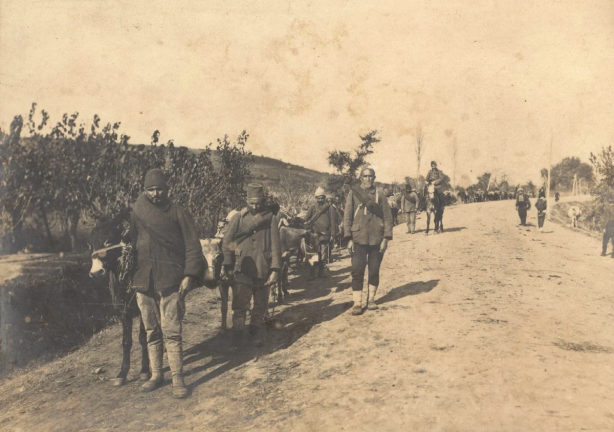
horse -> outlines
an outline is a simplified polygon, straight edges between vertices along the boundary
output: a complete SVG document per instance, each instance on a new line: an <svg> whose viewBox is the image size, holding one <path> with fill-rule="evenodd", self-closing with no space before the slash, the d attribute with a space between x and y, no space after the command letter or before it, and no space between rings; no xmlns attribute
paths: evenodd
<svg viewBox="0 0 614 432"><path fill-rule="evenodd" d="M213 288L217 285L220 293L221 301L221 327L222 331L227 330L227 320L229 293L230 282L221 272L224 259L222 248L222 238L217 237L215 238L201 239L200 241L205 263L203 281L204 285L209 288Z"/></svg>
<svg viewBox="0 0 614 432"><path fill-rule="evenodd" d="M136 291L129 289L129 281L132 275L130 267L134 267L130 257L129 211L129 209L112 218L104 218L99 221L91 232L88 243L91 252L92 264L89 274L94 280L102 280L107 276L108 284L113 304L119 313L122 326L122 344L123 352L120 370L113 382L113 386L123 386L127 381L127 377L130 367L130 354L132 346L132 328L134 317L140 317L140 311L137 304ZM138 380L147 381L151 374L147 345L146 332L141 318L139 330L139 341L142 353L141 368Z"/></svg>
<svg viewBox="0 0 614 432"><path fill-rule="evenodd" d="M423 195L425 199L425 209L427 218L426 235L428 235L430 228L430 224L431 214L434 214L435 233L443 232L443 218L444 204L436 192L433 184L424 186Z"/></svg>

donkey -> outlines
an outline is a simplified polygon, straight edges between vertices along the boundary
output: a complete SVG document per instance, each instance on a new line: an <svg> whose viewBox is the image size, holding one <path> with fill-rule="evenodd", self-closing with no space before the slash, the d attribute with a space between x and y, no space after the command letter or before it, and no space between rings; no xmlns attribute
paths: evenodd
<svg viewBox="0 0 614 432"><path fill-rule="evenodd" d="M442 199L436 194L434 184L424 185L424 192L423 192L426 202L426 214L427 218L426 233L428 235L430 228L430 224L431 214L435 215L434 216L435 233L443 232L443 221L444 203Z"/></svg>
<svg viewBox="0 0 614 432"><path fill-rule="evenodd" d="M131 277L130 270L127 266L127 260L130 241L129 232L129 209L112 218L104 218L99 221L91 232L88 243L89 247L92 252L92 264L89 274L94 280L106 280L110 291L113 305L119 313L122 326L122 342L123 354L120 371L113 382L113 386L122 386L127 382L127 378L130 367L130 354L132 346L132 328L134 317L140 317L140 311L137 304L136 291L129 289L128 282ZM146 332L141 318L139 332L139 341L142 353L142 360L139 380L144 381L149 380L151 373L147 345Z"/></svg>

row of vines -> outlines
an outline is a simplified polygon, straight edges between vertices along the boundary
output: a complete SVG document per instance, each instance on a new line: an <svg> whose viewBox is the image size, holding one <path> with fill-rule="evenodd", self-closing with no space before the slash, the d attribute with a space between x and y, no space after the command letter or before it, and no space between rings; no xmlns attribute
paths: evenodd
<svg viewBox="0 0 614 432"><path fill-rule="evenodd" d="M172 200L190 211L194 217L202 236L208 236L215 232L217 221L231 208L242 207L245 198L244 183L249 175L253 157L245 147L248 136L245 131L233 142L225 136L201 151L193 151L176 145L171 141L161 144L159 131L154 131L150 145L131 145L129 136L120 132L120 122L103 124L97 115L88 126L78 122L79 114L65 115L54 125L49 125L49 115L43 110L38 114L34 103L28 117L15 116L8 132L2 133L1 139L2 169L0 173L0 206L2 213L0 224L0 253L10 253L22 250L31 243L33 234L40 234L44 240L46 250L73 250L79 247L79 226L85 223L92 223L102 216L113 216L130 206L142 192L145 172L152 168L161 168L167 173Z"/></svg>

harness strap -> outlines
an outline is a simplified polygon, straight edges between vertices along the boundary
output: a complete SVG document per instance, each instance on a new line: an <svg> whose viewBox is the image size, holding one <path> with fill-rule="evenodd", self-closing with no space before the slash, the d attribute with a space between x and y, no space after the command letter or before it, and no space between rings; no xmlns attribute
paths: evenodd
<svg viewBox="0 0 614 432"><path fill-rule="evenodd" d="M121 243L121 242L118 244L109 246L105 248L99 249L93 252L92 253L92 257L100 253L115 249L122 248L125 246L125 243Z"/></svg>

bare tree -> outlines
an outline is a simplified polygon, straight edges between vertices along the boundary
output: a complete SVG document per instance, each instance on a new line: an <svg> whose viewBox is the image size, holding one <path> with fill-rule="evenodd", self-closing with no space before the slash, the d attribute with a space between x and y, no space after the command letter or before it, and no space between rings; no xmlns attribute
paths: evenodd
<svg viewBox="0 0 614 432"><path fill-rule="evenodd" d="M420 174L420 168L422 157L424 153L425 146L424 141L424 136L421 125L418 125L416 129L416 137L415 150L417 163L417 167L416 178L418 178Z"/></svg>

